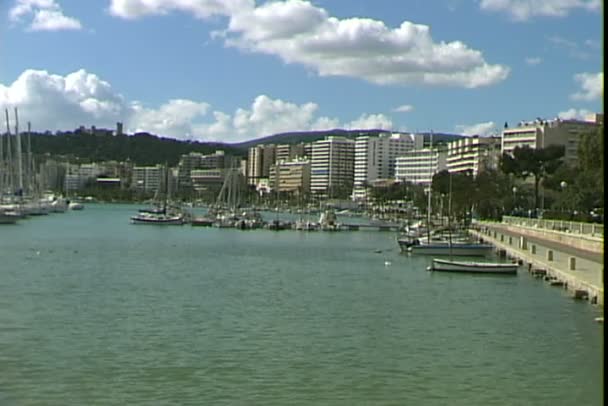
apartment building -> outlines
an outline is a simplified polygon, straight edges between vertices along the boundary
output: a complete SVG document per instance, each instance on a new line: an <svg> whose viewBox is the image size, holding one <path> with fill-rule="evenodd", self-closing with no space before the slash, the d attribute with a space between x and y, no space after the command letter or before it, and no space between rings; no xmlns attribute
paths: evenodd
<svg viewBox="0 0 608 406"><path fill-rule="evenodd" d="M267 144L265 145L260 145L249 148L248 153L247 182L251 185L257 185L261 179L268 178L270 173L270 167L275 164L276 158L276 146L273 144Z"/></svg>
<svg viewBox="0 0 608 406"><path fill-rule="evenodd" d="M300 195L310 193L311 166L311 162L304 158L302 159L296 159L289 161L281 161L274 165L270 169L270 186L273 191L280 193L291 193L295 195Z"/></svg>
<svg viewBox="0 0 608 406"><path fill-rule="evenodd" d="M419 135L400 133L395 133L391 134L382 134L375 137L365 136L357 137L355 141L354 168L354 173L353 200L365 200L367 197L367 186L381 179L393 179L395 175L396 158L413 149L422 148L423 142L423 137Z"/></svg>
<svg viewBox="0 0 608 406"><path fill-rule="evenodd" d="M581 135L596 130L603 122L603 114L592 114L584 120L564 119L557 118L550 120L544 120L539 118L533 121L518 123L517 127L504 129L501 138L501 152L511 154L516 147L545 148L550 145L563 145L565 149L564 161L570 165L576 165L578 146Z"/></svg>
<svg viewBox="0 0 608 406"><path fill-rule="evenodd" d="M322 140L314 142L312 148L311 171L311 193L328 198L349 196L352 192L354 173L354 163L355 141L342 136L330 136Z"/></svg>
<svg viewBox="0 0 608 406"><path fill-rule="evenodd" d="M193 170L204 169L222 169L226 167L226 158L223 150L219 150L212 154L207 155L195 152L193 152L181 156L177 169L177 177L178 189L182 191L189 190L193 188L191 173Z"/></svg>
<svg viewBox="0 0 608 406"><path fill-rule="evenodd" d="M431 148L424 148L422 149L416 149L408 151L403 155L396 158L396 172L395 176L398 181L427 185L431 184L433 175L443 170L447 170L447 156L448 154L446 149Z"/></svg>
<svg viewBox="0 0 608 406"><path fill-rule="evenodd" d="M134 166L132 174L132 186L136 191L144 193L153 193L160 189L164 171L162 165L157 165L153 166L140 166L142 167Z"/></svg>
<svg viewBox="0 0 608 406"><path fill-rule="evenodd" d="M473 136L471 137L464 137L456 141L449 142L447 145L447 170L453 173L464 172L468 172L475 176L480 172L489 169L497 169L499 160L501 153L501 137L485 137Z"/></svg>

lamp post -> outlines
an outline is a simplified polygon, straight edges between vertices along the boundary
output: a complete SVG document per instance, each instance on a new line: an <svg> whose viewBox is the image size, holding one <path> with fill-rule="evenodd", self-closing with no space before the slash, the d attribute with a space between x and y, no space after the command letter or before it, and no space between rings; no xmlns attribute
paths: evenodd
<svg viewBox="0 0 608 406"><path fill-rule="evenodd" d="M512 190L513 194L513 209L515 215L516 207L516 199L517 187L513 186Z"/></svg>
<svg viewBox="0 0 608 406"><path fill-rule="evenodd" d="M561 197L562 203L561 201L561 206L562 216L565 211L565 191L568 185L566 181L561 181L560 183L560 187L562 192Z"/></svg>

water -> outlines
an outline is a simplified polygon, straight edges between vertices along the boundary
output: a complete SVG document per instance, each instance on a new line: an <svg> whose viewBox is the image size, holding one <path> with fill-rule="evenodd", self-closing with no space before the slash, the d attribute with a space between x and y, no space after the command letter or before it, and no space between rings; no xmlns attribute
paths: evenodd
<svg viewBox="0 0 608 406"><path fill-rule="evenodd" d="M113 205L89 205L81 212L49 215L0 228L0 405L527 405L603 405L603 326L593 322L600 309L570 300L562 289L551 287L523 272L515 277L428 273L429 258L400 255L394 233L370 231L331 233L252 231L194 227L129 225L128 219L139 206Z"/></svg>

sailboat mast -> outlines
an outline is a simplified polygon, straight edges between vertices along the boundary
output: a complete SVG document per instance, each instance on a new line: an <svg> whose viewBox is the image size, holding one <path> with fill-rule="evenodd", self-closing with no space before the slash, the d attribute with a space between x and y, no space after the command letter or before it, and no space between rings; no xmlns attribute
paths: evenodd
<svg viewBox="0 0 608 406"><path fill-rule="evenodd" d="M19 130L19 126L18 111L16 106L14 109L15 122L16 120L15 127L16 140L17 168L17 180L18 192L21 196L23 192L23 177L22 156L22 152L21 139Z"/></svg>
<svg viewBox="0 0 608 406"><path fill-rule="evenodd" d="M429 160L429 188L427 198L428 196L427 209L427 235L428 241L430 244L430 235L431 219L432 189L433 167L432 169L433 163L433 132L432 129L430 133Z"/></svg>
<svg viewBox="0 0 608 406"><path fill-rule="evenodd" d="M8 109L5 109L6 122L7 132L7 144L6 153L7 167L6 172L7 170L7 176L6 180L7 180L8 187L13 193L13 170L14 170L13 166L11 148L11 136L9 114Z"/></svg>

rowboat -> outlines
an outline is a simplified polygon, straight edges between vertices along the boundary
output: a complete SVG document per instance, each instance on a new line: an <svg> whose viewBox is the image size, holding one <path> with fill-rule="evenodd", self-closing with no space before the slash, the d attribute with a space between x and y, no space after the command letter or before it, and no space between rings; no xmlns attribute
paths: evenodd
<svg viewBox="0 0 608 406"><path fill-rule="evenodd" d="M518 269L518 263L497 263L487 262L465 261L456 261L440 259L436 258L432 260L432 264L427 269L430 271L457 272L468 273L479 273L502 274L516 274Z"/></svg>

